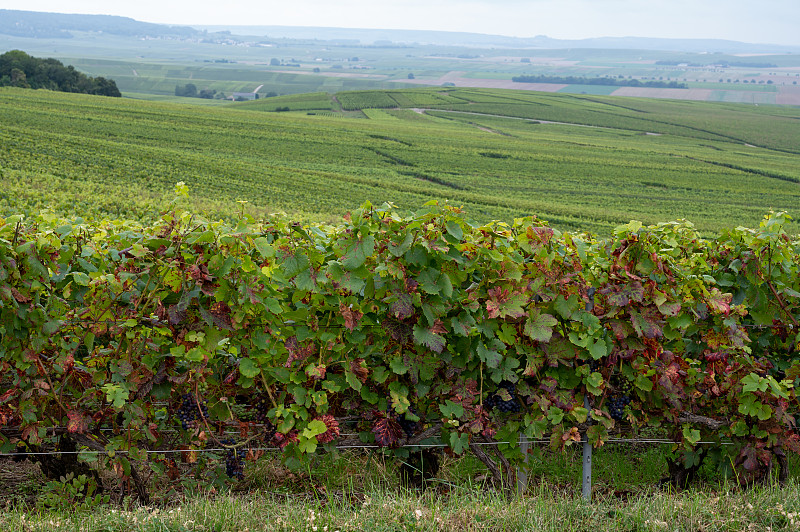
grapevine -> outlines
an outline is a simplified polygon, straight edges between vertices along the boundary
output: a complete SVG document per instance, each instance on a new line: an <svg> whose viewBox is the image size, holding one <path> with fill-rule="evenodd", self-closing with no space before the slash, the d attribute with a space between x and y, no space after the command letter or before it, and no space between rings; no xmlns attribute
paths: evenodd
<svg viewBox="0 0 800 532"><path fill-rule="evenodd" d="M700 454L737 467L745 477L762 478L771 456L800 449L795 423L799 370L796 320L800 318L799 243L782 229L788 215L772 212L756 230L738 229L707 241L686 223L622 226L611 240L559 232L536 218L472 227L459 209L431 204L410 215L367 204L337 226L303 226L280 217L233 228L176 209L151 226L126 221L76 225L52 217L0 219L0 452L42 448L62 437L92 449L139 453L163 449L179 421L181 444L189 448L233 428L239 433L239 447L226 451L226 471L231 478L243 478L243 449L253 443L278 447L288 465L300 467L316 451L347 441L344 420L359 433L354 443L382 446L390 453L418 438L435 437L460 455L474 443L504 442L504 462L519 460L518 435L550 440L556 451L580 441L582 432L597 447L618 431L654 426L664 428L687 461ZM732 442L706 453L700 441ZM131 467L149 467L142 459Z"/></svg>

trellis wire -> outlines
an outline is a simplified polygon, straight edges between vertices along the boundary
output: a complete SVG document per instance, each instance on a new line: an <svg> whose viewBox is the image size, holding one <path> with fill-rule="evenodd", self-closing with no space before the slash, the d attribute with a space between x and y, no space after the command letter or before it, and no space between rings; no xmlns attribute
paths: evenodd
<svg viewBox="0 0 800 532"><path fill-rule="evenodd" d="M84 450L82 451L46 451L32 452L0 453L0 457L55 455L88 454L130 454L130 450ZM336 449L382 449L447 448L449 444L439 443L432 443L428 444L418 444L402 445L394 448L373 444L361 444L336 446ZM604 444L663 444L676 445L681 443L668 439L647 438L643 439L629 438L612 438L604 441ZM137 452L143 452L147 454L166 454L195 452L199 453L222 452L236 448L235 446L219 448L191 449L143 450ZM531 444L548 444L552 442L548 439L541 439L533 440L522 437L517 443L518 445ZM278 447L258 447L254 448L247 447L246 450L270 452L283 451ZM500 441L498 442L474 442L469 445L484 446L496 446L509 443ZM735 445L731 442L698 441L696 445Z"/></svg>

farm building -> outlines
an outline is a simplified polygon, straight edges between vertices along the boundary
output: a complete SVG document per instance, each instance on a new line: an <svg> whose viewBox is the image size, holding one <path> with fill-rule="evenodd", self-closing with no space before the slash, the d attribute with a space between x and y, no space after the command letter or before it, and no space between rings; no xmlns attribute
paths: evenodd
<svg viewBox="0 0 800 532"><path fill-rule="evenodd" d="M254 92L253 93L239 92L234 92L229 98L235 101L247 101L260 99L259 98L258 94Z"/></svg>

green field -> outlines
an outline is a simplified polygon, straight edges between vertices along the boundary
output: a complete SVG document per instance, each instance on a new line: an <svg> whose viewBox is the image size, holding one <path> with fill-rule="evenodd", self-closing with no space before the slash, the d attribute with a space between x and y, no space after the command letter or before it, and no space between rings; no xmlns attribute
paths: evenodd
<svg viewBox="0 0 800 532"><path fill-rule="evenodd" d="M391 201L403 208L414 208L433 198L464 206L473 219L508 219L533 213L561 228L609 233L613 226L635 219L650 223L686 217L710 233L738 225L754 226L769 208L796 211L800 201L800 109L774 106L765 107L478 89L422 89L278 97L221 107L96 97L6 88L0 91L0 214L30 212L47 207L69 215L147 217L163 206L177 180L189 184L194 207L215 216L234 217L241 208L237 200L249 201L244 208L254 215L283 210L305 220L332 220L365 201Z"/></svg>

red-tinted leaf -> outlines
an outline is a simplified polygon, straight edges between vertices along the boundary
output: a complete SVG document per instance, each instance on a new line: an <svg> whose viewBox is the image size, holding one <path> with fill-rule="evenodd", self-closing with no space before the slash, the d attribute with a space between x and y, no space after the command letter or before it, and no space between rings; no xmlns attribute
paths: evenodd
<svg viewBox="0 0 800 532"><path fill-rule="evenodd" d="M88 428L91 418L76 410L70 410L67 414L68 420L67 427L68 433L84 433Z"/></svg>
<svg viewBox="0 0 800 532"><path fill-rule="evenodd" d="M411 297L407 294L400 294L397 300L390 305L390 312L398 319L404 319L414 315L414 310Z"/></svg>
<svg viewBox="0 0 800 532"><path fill-rule="evenodd" d="M682 308L680 303L676 302L665 302L658 305L658 309L664 316L673 317L678 316Z"/></svg>
<svg viewBox="0 0 800 532"><path fill-rule="evenodd" d="M340 314L344 317L345 321L345 327L351 331L353 331L363 316L363 313L357 310L352 309L352 305L348 306L343 303L340 303Z"/></svg>
<svg viewBox="0 0 800 532"><path fill-rule="evenodd" d="M322 444L329 443L338 437L340 433L340 430L338 422L332 415L327 414L319 417L317 419L323 422L326 426L328 430L325 432L316 436L318 442Z"/></svg>
<svg viewBox="0 0 800 532"><path fill-rule="evenodd" d="M628 305L631 301L636 302L642 302L644 295L644 288L640 281L633 281L626 285L610 287L604 289L599 292L606 295L608 304L612 306L622 307Z"/></svg>
<svg viewBox="0 0 800 532"><path fill-rule="evenodd" d="M0 396L0 404L2 404L8 401L18 390L18 389L13 387L8 389L1 395Z"/></svg>
<svg viewBox="0 0 800 532"><path fill-rule="evenodd" d="M15 287L11 286L10 290L15 300L20 303L27 303L31 301L32 300L30 297L26 296L18 291Z"/></svg>
<svg viewBox="0 0 800 532"><path fill-rule="evenodd" d="M634 328L639 336L650 339L658 338L662 336L663 332L660 325L649 312L640 312L636 310L630 309L629 314L631 318L631 324Z"/></svg>
<svg viewBox="0 0 800 532"><path fill-rule="evenodd" d="M374 425L372 431L375 435L376 443L382 446L391 446L397 443L403 432L401 427L397 421L392 417L388 418L380 418Z"/></svg>
<svg viewBox="0 0 800 532"><path fill-rule="evenodd" d="M706 301L710 309L718 313L724 314L726 317L730 312L730 306L733 296L731 293L722 293L716 288L712 288L709 295L706 297Z"/></svg>
<svg viewBox="0 0 800 532"><path fill-rule="evenodd" d="M621 320L610 320L608 323L614 333L617 340L622 340L632 335L633 329L629 324Z"/></svg>
<svg viewBox="0 0 800 532"><path fill-rule="evenodd" d="M279 432L275 433L273 438L277 445L282 450L291 443L296 443L299 441L298 434L298 430L292 430L287 434L283 434Z"/></svg>
<svg viewBox="0 0 800 532"><path fill-rule="evenodd" d="M321 380L325 378L326 372L326 365L315 365L311 364L313 365L308 366L306 370L306 374L312 379L317 380Z"/></svg>
<svg viewBox="0 0 800 532"><path fill-rule="evenodd" d="M225 385L232 385L238 380L239 376L239 372L238 368L235 368L224 378L223 383Z"/></svg>
<svg viewBox="0 0 800 532"><path fill-rule="evenodd" d="M362 358L357 358L351 362L350 367L353 374L363 383L365 383L369 375L369 370L366 366L366 361Z"/></svg>

